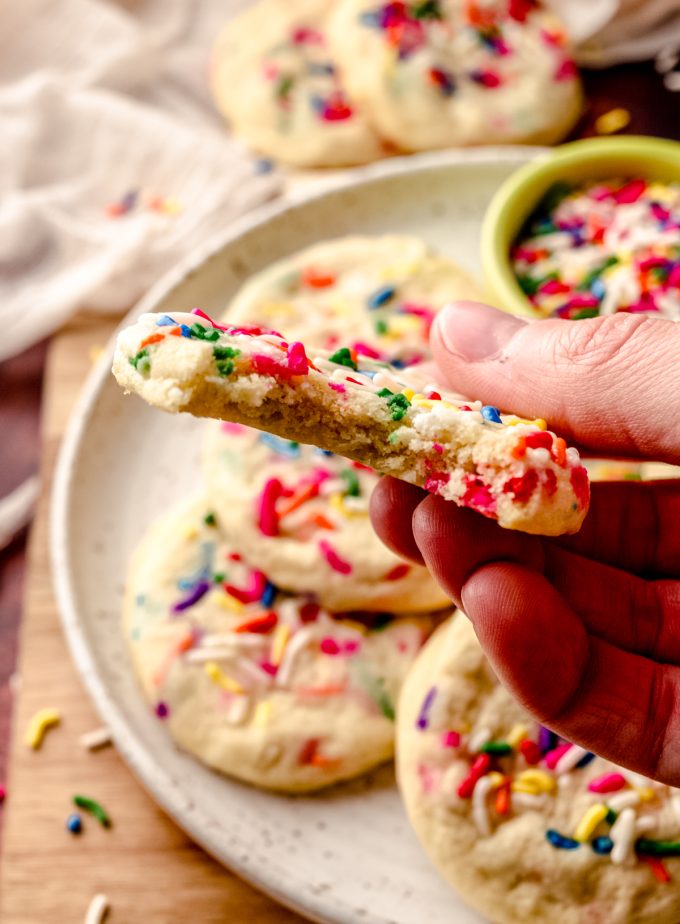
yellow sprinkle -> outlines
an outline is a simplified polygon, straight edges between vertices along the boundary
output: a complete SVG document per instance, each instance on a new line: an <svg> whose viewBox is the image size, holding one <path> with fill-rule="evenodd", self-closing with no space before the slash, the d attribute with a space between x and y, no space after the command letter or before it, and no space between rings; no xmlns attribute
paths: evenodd
<svg viewBox="0 0 680 924"><path fill-rule="evenodd" d="M574 839L582 843L587 842L600 823L605 820L609 811L606 805L602 803L596 803L589 808L584 814L576 827L574 834Z"/></svg>
<svg viewBox="0 0 680 924"><path fill-rule="evenodd" d="M223 609L232 613L239 614L244 610L245 605L229 594L218 589L213 595L211 599L219 606Z"/></svg>
<svg viewBox="0 0 680 924"><path fill-rule="evenodd" d="M424 397L416 395L411 403L415 406L432 407L435 403L433 400L424 398Z"/></svg>
<svg viewBox="0 0 680 924"><path fill-rule="evenodd" d="M272 704L270 700L261 701L256 708L253 718L253 723L258 726L266 726L270 720L273 709Z"/></svg>
<svg viewBox="0 0 680 924"><path fill-rule="evenodd" d="M436 403L441 407L450 410L458 411L459 407L447 401L442 400Z"/></svg>
<svg viewBox="0 0 680 924"><path fill-rule="evenodd" d="M183 530L182 534L184 539L189 540L195 539L198 535L198 529L194 526L186 526Z"/></svg>
<svg viewBox="0 0 680 924"><path fill-rule="evenodd" d="M353 309L349 301L345 298L335 298L331 303L331 307L335 316L349 316Z"/></svg>
<svg viewBox="0 0 680 924"><path fill-rule="evenodd" d="M528 730L526 725L519 723L513 726L508 734L506 735L504 740L513 748L517 748L520 742L526 738L528 734Z"/></svg>
<svg viewBox="0 0 680 924"><path fill-rule="evenodd" d="M595 121L595 129L597 133L606 135L615 133L625 128L630 123L631 119L629 111L625 108L617 107L599 116Z"/></svg>
<svg viewBox="0 0 680 924"><path fill-rule="evenodd" d="M296 307L286 302L270 301L258 307L258 313L265 318L274 318L295 316L298 313Z"/></svg>
<svg viewBox="0 0 680 924"><path fill-rule="evenodd" d="M415 394L413 390L409 388L405 388L404 390L403 388L402 394L406 397L409 402L413 399Z"/></svg>
<svg viewBox="0 0 680 924"><path fill-rule="evenodd" d="M547 423L543 418L538 418L531 422L538 428L542 430L547 430Z"/></svg>
<svg viewBox="0 0 680 924"><path fill-rule="evenodd" d="M650 184L647 190L647 196L655 201L666 203L673 203L675 196L675 192L673 188L668 185L663 183L656 182Z"/></svg>
<svg viewBox="0 0 680 924"><path fill-rule="evenodd" d="M97 362L102 355L103 355L105 351L102 345L97 344L91 346L89 350L89 354L90 360L93 364Z"/></svg>
<svg viewBox="0 0 680 924"><path fill-rule="evenodd" d="M634 788L640 798L641 802L648 802L653 801L656 797L656 793L652 788L648 787L642 788Z"/></svg>
<svg viewBox="0 0 680 924"><path fill-rule="evenodd" d="M164 198L162 202L162 211L167 214L177 214L183 211L183 206L177 199L171 198Z"/></svg>
<svg viewBox="0 0 680 924"><path fill-rule="evenodd" d="M523 771L517 777L518 782L532 786L536 786L540 792L553 792L556 788L556 784L555 779L543 770L531 768Z"/></svg>
<svg viewBox="0 0 680 924"><path fill-rule="evenodd" d="M235 680L224 673L215 661L210 661L205 664L205 671L212 681L228 692L236 694L242 694L245 692L243 687Z"/></svg>
<svg viewBox="0 0 680 924"><path fill-rule="evenodd" d="M284 624L279 624L274 633L270 658L271 663L275 666L279 665L291 635L291 631L288 625Z"/></svg>
<svg viewBox="0 0 680 924"><path fill-rule="evenodd" d="M388 334L389 336L406 334L422 328L422 322L420 318L414 316L406 315L405 316L393 317L390 321L390 326Z"/></svg>
<svg viewBox="0 0 680 924"><path fill-rule="evenodd" d="M353 629L365 636L368 632L367 627L362 623L347 619L342 619L342 626Z"/></svg>
<svg viewBox="0 0 680 924"><path fill-rule="evenodd" d="M492 789L496 789L503 784L505 780L505 776L501 773L497 771L493 771L488 773L486 777L489 781L490 785Z"/></svg>
<svg viewBox="0 0 680 924"><path fill-rule="evenodd" d="M25 745L35 750L39 749L43 741L47 729L56 726L60 721L60 713L55 708L46 708L39 711L33 715L28 724L25 737Z"/></svg>
<svg viewBox="0 0 680 924"><path fill-rule="evenodd" d="M339 493L330 495L329 500L330 505L336 512L345 517L353 517L362 516L364 517L368 514L363 510L354 510L346 506L343 496Z"/></svg>
<svg viewBox="0 0 680 924"><path fill-rule="evenodd" d="M511 791L514 792L524 793L532 795L539 795L541 791L537 785L515 781L511 785Z"/></svg>

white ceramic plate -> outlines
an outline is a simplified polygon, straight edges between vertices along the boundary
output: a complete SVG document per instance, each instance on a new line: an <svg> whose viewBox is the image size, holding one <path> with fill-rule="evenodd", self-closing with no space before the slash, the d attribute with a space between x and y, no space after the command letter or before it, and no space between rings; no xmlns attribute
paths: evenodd
<svg viewBox="0 0 680 924"><path fill-rule="evenodd" d="M109 373L110 359L105 357L91 375L72 419L61 452L54 489L52 548L56 587L63 623L77 666L122 756L159 804L207 851L275 898L312 919L335 924L479 924L479 917L464 907L428 863L408 825L389 768L317 796L289 798L267 794L218 776L176 749L137 689L118 622L127 557L150 521L197 481L200 420L161 414L134 398L125 398ZM350 183L295 204L277 204L228 229L155 287L134 312L178 310L198 306L218 315L244 279L270 262L318 240L351 233L412 232L478 275L478 234L485 208L499 184L537 149L504 148L397 160L358 171Z"/></svg>

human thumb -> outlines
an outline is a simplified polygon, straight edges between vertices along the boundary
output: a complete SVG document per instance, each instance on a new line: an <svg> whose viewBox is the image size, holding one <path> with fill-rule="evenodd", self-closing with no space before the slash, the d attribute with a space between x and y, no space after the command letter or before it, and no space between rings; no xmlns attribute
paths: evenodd
<svg viewBox="0 0 680 924"><path fill-rule="evenodd" d="M447 306L438 316L432 330L432 349L443 381L456 392L528 418L546 418L550 427L572 441L596 453L648 458L675 463L680 463L680 324L646 315L624 313L575 321L556 319L526 321L477 302L459 301Z"/></svg>

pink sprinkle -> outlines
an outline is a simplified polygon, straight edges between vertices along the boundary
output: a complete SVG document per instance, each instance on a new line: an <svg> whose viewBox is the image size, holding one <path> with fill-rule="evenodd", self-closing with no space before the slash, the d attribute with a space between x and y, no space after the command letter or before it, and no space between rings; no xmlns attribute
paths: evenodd
<svg viewBox="0 0 680 924"><path fill-rule="evenodd" d="M289 345L287 352L288 368L295 375L307 375L309 370L309 364L304 345L300 342L294 342Z"/></svg>
<svg viewBox="0 0 680 924"><path fill-rule="evenodd" d="M442 445L438 443L433 443L433 449L436 453L441 454L443 453L444 449Z"/></svg>
<svg viewBox="0 0 680 924"><path fill-rule="evenodd" d="M561 294L570 291L570 287L556 279L551 279L541 285L538 290L542 293L548 295Z"/></svg>
<svg viewBox="0 0 680 924"><path fill-rule="evenodd" d="M629 306L627 310L632 313L651 312L658 311L659 309L656 303L653 295L649 292L644 292L636 303Z"/></svg>
<svg viewBox="0 0 680 924"><path fill-rule="evenodd" d="M430 768L423 764L418 764L417 771L423 792L430 792L435 786L435 776Z"/></svg>
<svg viewBox="0 0 680 924"><path fill-rule="evenodd" d="M275 64L271 63L266 63L263 67L262 72L265 79L269 81L273 81L278 77L279 73L279 68Z"/></svg>
<svg viewBox="0 0 680 924"><path fill-rule="evenodd" d="M252 370L258 374L271 376L277 379L290 379L294 373L286 366L267 354L258 353L251 355L251 362Z"/></svg>
<svg viewBox="0 0 680 924"><path fill-rule="evenodd" d="M381 353L369 345L363 342L354 342L353 347L357 355L362 355L374 359L380 359Z"/></svg>
<svg viewBox="0 0 680 924"><path fill-rule="evenodd" d="M617 191L614 194L615 201L620 204L630 204L636 202L644 193L647 187L646 181L642 179L636 179L627 183Z"/></svg>
<svg viewBox="0 0 680 924"><path fill-rule="evenodd" d="M263 661L259 663L259 667L266 673L272 676L276 675L278 668L274 665L267 661Z"/></svg>
<svg viewBox="0 0 680 924"><path fill-rule="evenodd" d="M495 88L501 85L502 79L499 74L493 71L477 71L470 75L473 80L478 83L487 88Z"/></svg>
<svg viewBox="0 0 680 924"><path fill-rule="evenodd" d="M343 643L342 649L343 653L347 655L354 655L359 651L360 647L360 642L355 640L351 640Z"/></svg>
<svg viewBox="0 0 680 924"><path fill-rule="evenodd" d="M435 312L427 306L409 303L405 303L401 309L402 313L422 318L424 320L426 329L428 332L435 318Z"/></svg>
<svg viewBox="0 0 680 924"><path fill-rule="evenodd" d="M245 604L255 602L259 600L264 592L267 582L266 575L260 571L255 570L251 572L249 581L246 588L239 588L234 585L228 584L224 585L225 591L236 599Z"/></svg>
<svg viewBox="0 0 680 924"><path fill-rule="evenodd" d="M626 779L620 773L612 772L603 775L592 780L587 787L589 791L597 793L607 793L619 791L627 785Z"/></svg>
<svg viewBox="0 0 680 924"><path fill-rule="evenodd" d="M0 803L1 805L4 801L6 797L6 790L4 786L0 786Z"/></svg>
<svg viewBox="0 0 680 924"><path fill-rule="evenodd" d="M488 517L493 517L496 512L496 501L491 492L489 487L478 478L467 475L464 480L466 486L466 490L461 499L462 504Z"/></svg>
<svg viewBox="0 0 680 924"><path fill-rule="evenodd" d="M320 645L320 649L323 653L332 656L340 654L340 647L334 639L330 637L326 637L321 640Z"/></svg>
<svg viewBox="0 0 680 924"><path fill-rule="evenodd" d="M259 499L258 520L258 526L261 532L266 536L273 537L278 535L279 529L279 518L276 509L276 503L283 493L283 486L280 480L276 478L269 478L265 483Z"/></svg>
<svg viewBox="0 0 680 924"><path fill-rule="evenodd" d="M318 30L308 27L298 27L293 30L291 37L294 44L312 44L324 46L325 42L323 34Z"/></svg>
<svg viewBox="0 0 680 924"><path fill-rule="evenodd" d="M223 433L231 435L239 435L246 432L247 428L244 425L232 422L227 421L223 421L220 428Z"/></svg>
<svg viewBox="0 0 680 924"><path fill-rule="evenodd" d="M207 314L200 309L194 308L191 313L209 322L213 328L223 331L231 330L231 328L227 326L224 326L216 322Z"/></svg>
<svg viewBox="0 0 680 924"><path fill-rule="evenodd" d="M329 381L328 386L333 390L339 393L346 393L346 388L342 383L338 383Z"/></svg>
<svg viewBox="0 0 680 924"><path fill-rule="evenodd" d="M443 747L454 748L460 746L461 736L457 731L450 730L443 733L441 739L441 743Z"/></svg>
<svg viewBox="0 0 680 924"><path fill-rule="evenodd" d="M578 71L575 64L572 60L567 58L560 64L555 73L555 81L565 81L577 78Z"/></svg>
<svg viewBox="0 0 680 924"><path fill-rule="evenodd" d="M424 483L424 489L432 493L438 493L443 486L450 480L450 474L445 472L434 472L428 476Z"/></svg>
<svg viewBox="0 0 680 924"><path fill-rule="evenodd" d="M549 751L545 754L543 759L546 766L550 769L554 769L561 758L565 754L571 749L572 745L568 743L564 743Z"/></svg>
<svg viewBox="0 0 680 924"><path fill-rule="evenodd" d="M677 262L673 268L668 277L666 285L670 288L680 288L680 262Z"/></svg>
<svg viewBox="0 0 680 924"><path fill-rule="evenodd" d="M319 540L319 546L320 550L331 568L340 573L344 574L348 574L352 572L352 567L348 562L341 558L326 540Z"/></svg>

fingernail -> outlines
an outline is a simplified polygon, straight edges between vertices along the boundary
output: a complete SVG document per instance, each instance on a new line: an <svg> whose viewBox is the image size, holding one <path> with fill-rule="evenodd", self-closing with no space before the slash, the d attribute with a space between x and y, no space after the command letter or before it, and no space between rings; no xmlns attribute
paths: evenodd
<svg viewBox="0 0 680 924"><path fill-rule="evenodd" d="M436 331L445 349L458 357L467 361L480 361L493 358L498 355L517 332L524 326L525 322L497 309L480 303L468 301L461 301L448 304L436 318Z"/></svg>

